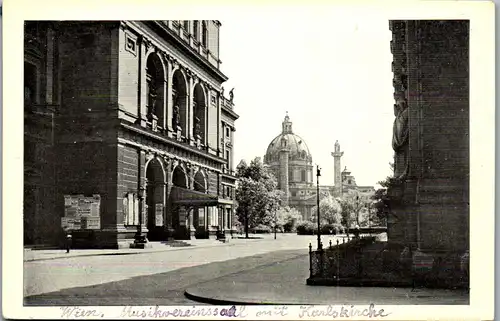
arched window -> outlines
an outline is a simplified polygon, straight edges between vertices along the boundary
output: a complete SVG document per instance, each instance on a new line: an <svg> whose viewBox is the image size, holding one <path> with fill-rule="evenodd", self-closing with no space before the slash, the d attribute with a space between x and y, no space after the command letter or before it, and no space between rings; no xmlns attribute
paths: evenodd
<svg viewBox="0 0 500 321"><path fill-rule="evenodd" d="M172 116L172 125L174 132L180 131L186 135L188 127L186 123L187 107L187 98L186 81L183 74L180 70L176 70L173 75L172 94L173 109Z"/></svg>
<svg viewBox="0 0 500 321"><path fill-rule="evenodd" d="M208 45L208 30L207 25L205 21L203 21L202 24L202 45L205 47L209 46Z"/></svg>
<svg viewBox="0 0 500 321"><path fill-rule="evenodd" d="M199 41L199 21L195 20L193 23L193 31L195 40Z"/></svg>
<svg viewBox="0 0 500 321"><path fill-rule="evenodd" d="M162 107L164 98L163 90L165 85L163 67L160 60L158 56L154 54L148 56L146 67L146 94L147 98L146 102L147 106L147 112L149 120L153 123L153 118L156 122L156 124L162 124L163 120L163 114L164 112ZM156 130L155 125L153 125L153 130Z"/></svg>

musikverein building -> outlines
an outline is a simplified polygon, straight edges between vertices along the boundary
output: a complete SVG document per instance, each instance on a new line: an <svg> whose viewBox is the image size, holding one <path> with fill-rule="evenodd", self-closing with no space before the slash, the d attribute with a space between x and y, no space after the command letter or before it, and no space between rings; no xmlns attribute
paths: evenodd
<svg viewBox="0 0 500 321"><path fill-rule="evenodd" d="M274 138L268 146L267 151L264 157L264 162L275 176L278 182L278 189L284 192L282 205L289 206L298 210L302 215L304 219L309 219L314 213L312 212L313 208L317 203L317 186L314 178L316 177L316 168L313 166L312 155L305 141L298 135L293 132L290 116L286 115L282 124L282 130L280 134ZM353 175L345 168L342 172L340 160L344 153L340 151L340 145L337 140L335 144L335 152L331 153L334 158L334 185L320 185L320 197L330 194L334 197L341 197L346 194L349 190L355 190L368 195L374 192L374 186L358 186Z"/></svg>
<svg viewBox="0 0 500 321"><path fill-rule="evenodd" d="M86 22L26 21L24 32L24 104L25 108L24 211L24 245L58 243L64 230L72 232L75 247L128 247L138 233L151 240L186 239L196 234L202 237L214 229L231 230L234 225L234 209L233 134L238 116L234 110L233 91L225 98L222 85L228 78L220 71L219 38L221 25L219 21L199 20L193 21L90 21Z"/></svg>

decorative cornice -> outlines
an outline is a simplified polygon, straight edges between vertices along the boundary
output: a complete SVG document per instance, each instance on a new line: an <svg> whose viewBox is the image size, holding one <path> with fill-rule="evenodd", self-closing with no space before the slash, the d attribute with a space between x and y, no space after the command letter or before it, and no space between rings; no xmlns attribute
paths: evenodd
<svg viewBox="0 0 500 321"><path fill-rule="evenodd" d="M190 146L185 145L172 140L169 138L160 136L154 133L150 133L143 129L136 126L127 124L123 122L119 124L124 128L143 135L160 141L178 148L184 150L211 160L216 162L220 164L225 164L227 160L208 153L204 153ZM179 156L172 155L174 158ZM164 152L159 154L165 154Z"/></svg>

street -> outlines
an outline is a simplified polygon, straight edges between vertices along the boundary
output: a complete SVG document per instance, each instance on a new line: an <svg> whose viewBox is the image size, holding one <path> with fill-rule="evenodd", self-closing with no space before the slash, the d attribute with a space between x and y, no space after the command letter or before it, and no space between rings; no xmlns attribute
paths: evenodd
<svg viewBox="0 0 500 321"><path fill-rule="evenodd" d="M297 304L468 304L468 294L462 291L382 287L316 286L306 286L306 280L309 274L308 244L312 243L315 248L316 237L280 234L275 241L271 235L266 235L261 239L234 239L227 243L220 243L214 240L205 240L183 249L160 248L151 252L135 253L117 252L113 255L76 256L65 258L43 259L24 262L24 305L74 306L158 305L198 305L202 302L211 304L232 303L251 304L260 303ZM327 246L330 240L334 243L342 237L324 236L321 241Z"/></svg>
<svg viewBox="0 0 500 321"><path fill-rule="evenodd" d="M177 250L126 255L113 255L81 256L24 262L24 294L27 304L86 304L90 305L157 304L160 297L163 304L193 304L193 302L183 297L183 291L189 286L216 278L256 267L275 263L281 260L307 254L309 242L315 246L316 237L279 234L276 241L272 235L265 235L263 239L234 239L225 244L212 240L207 240L215 245L211 247L194 246ZM334 240L333 236L323 237L323 243L327 244L330 239ZM302 268L307 273L309 267L307 265ZM263 254L275 252L280 254L263 255Z"/></svg>

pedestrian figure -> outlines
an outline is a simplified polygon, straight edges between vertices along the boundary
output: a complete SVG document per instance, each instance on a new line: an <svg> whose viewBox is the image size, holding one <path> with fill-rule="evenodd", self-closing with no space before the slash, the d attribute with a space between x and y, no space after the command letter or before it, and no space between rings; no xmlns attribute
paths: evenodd
<svg viewBox="0 0 500 321"><path fill-rule="evenodd" d="M360 234L359 225L356 225L355 228L354 234L355 238L359 238Z"/></svg>
<svg viewBox="0 0 500 321"><path fill-rule="evenodd" d="M72 236L70 232L71 231L66 231L66 253L69 253L70 251L72 240Z"/></svg>

